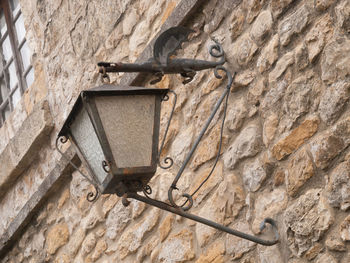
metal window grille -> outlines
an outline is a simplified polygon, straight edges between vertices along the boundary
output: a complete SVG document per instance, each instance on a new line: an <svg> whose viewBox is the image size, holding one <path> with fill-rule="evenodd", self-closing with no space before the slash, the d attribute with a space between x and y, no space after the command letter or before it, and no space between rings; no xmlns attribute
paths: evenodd
<svg viewBox="0 0 350 263"><path fill-rule="evenodd" d="M32 83L34 79L34 72L30 60L31 54L26 42L23 16L20 9L19 0L0 0L0 81L0 127L2 126L6 119L20 100L24 92Z"/></svg>

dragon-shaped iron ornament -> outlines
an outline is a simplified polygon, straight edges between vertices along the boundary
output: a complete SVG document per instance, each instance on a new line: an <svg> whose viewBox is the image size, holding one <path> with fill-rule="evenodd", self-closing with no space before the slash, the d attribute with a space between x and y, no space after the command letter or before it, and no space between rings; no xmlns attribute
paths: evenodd
<svg viewBox="0 0 350 263"><path fill-rule="evenodd" d="M154 74L157 78L150 82L153 84L159 82L165 74L180 74L184 79L183 83L186 84L192 80L197 71L214 68L215 77L219 79L223 77L219 72L225 73L227 80L227 84L222 95L219 98L209 117L181 166L168 191L168 198L169 202L164 202L151 198L152 190L150 186L139 181L133 182L140 185L137 187L128 189L123 196L122 202L125 206L129 205L128 198L132 198L187 218L225 232L254 242L262 245L269 246L276 244L279 240L279 236L276 223L273 219L269 218L264 219L260 227L261 232L266 226L266 224L270 224L275 235L274 239L270 240L264 239L232 229L228 227L198 216L186 212L193 206L193 197L201 187L209 178L212 174L220 157L221 151L223 132L227 108L229 94L233 81L233 76L226 68L222 66L225 62L225 55L222 46L217 42L209 48L210 55L220 59L216 62L194 59L172 58L176 51L181 48L183 43L189 40L189 35L195 31L182 27L173 27L162 33L156 40L154 44L153 57L146 62L138 64L130 63L116 63L102 62L98 63L99 71L104 78L108 78L107 73L114 72L141 72ZM185 193L181 195L187 200L181 205L177 205L173 196L173 191L178 190L177 183L182 175L187 165L190 161L196 149L222 104L224 106L223 117L222 117L219 148L214 163L210 172L206 178L192 194ZM161 154L174 111L176 102L176 93L170 90L169 92L173 95L173 105L158 154L158 166L164 169L169 169L173 164L173 160L168 156L161 163L160 158ZM96 193L89 193L89 200L95 200L98 195L96 186ZM143 195L138 194L134 189L142 189ZM162 100L169 101L169 95L165 95ZM102 164L107 173L106 164Z"/></svg>

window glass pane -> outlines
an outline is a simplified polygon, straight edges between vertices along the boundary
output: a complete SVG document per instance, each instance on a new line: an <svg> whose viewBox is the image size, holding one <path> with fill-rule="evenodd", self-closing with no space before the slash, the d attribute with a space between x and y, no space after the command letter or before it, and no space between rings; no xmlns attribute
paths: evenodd
<svg viewBox="0 0 350 263"><path fill-rule="evenodd" d="M13 17L14 16L17 14L20 9L19 0L11 0L9 1L10 3L11 9L13 13Z"/></svg>
<svg viewBox="0 0 350 263"><path fill-rule="evenodd" d="M12 62L9 67L8 70L9 70L10 84L10 89L12 90L17 84L18 80L16 72L16 70L14 62Z"/></svg>
<svg viewBox="0 0 350 263"><path fill-rule="evenodd" d="M13 92L12 99L12 104L14 108L19 101L20 101L21 97L20 89L18 87L14 93Z"/></svg>
<svg viewBox="0 0 350 263"><path fill-rule="evenodd" d="M28 73L27 73L26 77L27 87L30 87L34 80L34 70L32 67Z"/></svg>
<svg viewBox="0 0 350 263"><path fill-rule="evenodd" d="M25 42L20 51L22 58L24 71L26 71L30 65L30 61L31 53L29 48L27 44L27 42Z"/></svg>
<svg viewBox="0 0 350 263"><path fill-rule="evenodd" d="M24 25L23 18L22 14L21 14L15 23L16 32L17 32L18 43L22 43L21 42L25 37L25 29Z"/></svg>
<svg viewBox="0 0 350 263"><path fill-rule="evenodd" d="M7 36L2 44L2 52L4 56L5 61L5 65L7 63L12 56L12 50L10 41L9 36Z"/></svg>
<svg viewBox="0 0 350 263"><path fill-rule="evenodd" d="M3 36L7 30L7 27L4 14L2 9L0 9L0 34L1 32L0 36Z"/></svg>

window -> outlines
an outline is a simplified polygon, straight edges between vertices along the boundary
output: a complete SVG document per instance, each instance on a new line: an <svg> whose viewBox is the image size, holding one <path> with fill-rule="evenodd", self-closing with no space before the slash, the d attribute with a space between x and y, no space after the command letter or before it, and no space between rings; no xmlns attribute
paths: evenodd
<svg viewBox="0 0 350 263"><path fill-rule="evenodd" d="M23 93L32 83L34 79L34 72L30 62L31 55L25 39L25 31L23 17L20 9L19 0L0 0L0 71L0 128L6 119L19 101Z"/></svg>

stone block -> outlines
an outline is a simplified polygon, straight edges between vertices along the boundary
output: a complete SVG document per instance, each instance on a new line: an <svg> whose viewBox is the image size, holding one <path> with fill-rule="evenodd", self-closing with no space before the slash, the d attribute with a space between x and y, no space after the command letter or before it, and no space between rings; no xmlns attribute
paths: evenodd
<svg viewBox="0 0 350 263"><path fill-rule="evenodd" d="M333 236L329 236L326 240L325 244L326 246L329 250L341 252L346 251L346 247L344 243L344 242L341 241L339 237Z"/></svg>
<svg viewBox="0 0 350 263"><path fill-rule="evenodd" d="M270 7L272 11L273 17L276 18L284 11L289 7L291 3L295 1L296 0L272 0L270 6Z"/></svg>
<svg viewBox="0 0 350 263"><path fill-rule="evenodd" d="M316 116L311 118L307 119L296 128L289 134L274 145L272 149L272 153L274 157L278 160L280 160L287 156L300 147L307 140L313 136L316 132L319 124L319 120Z"/></svg>
<svg viewBox="0 0 350 263"><path fill-rule="evenodd" d="M233 259L239 259L245 254L252 250L256 247L256 243L250 241L233 235L228 235L227 233L225 242L226 244L226 253L232 256ZM240 221L230 226L230 227L238 231L239 231L252 235L248 222Z"/></svg>
<svg viewBox="0 0 350 263"><path fill-rule="evenodd" d="M340 226L339 228L340 236L343 241L350 241L350 216L347 216L343 221Z"/></svg>
<svg viewBox="0 0 350 263"><path fill-rule="evenodd" d="M339 117L344 109L345 104L346 104L350 97L350 83L346 81L339 81L327 88L321 98L318 111L319 111L321 119L328 125L333 124Z"/></svg>
<svg viewBox="0 0 350 263"><path fill-rule="evenodd" d="M195 263L224 263L225 261L224 257L225 251L225 245L223 241L217 241L209 247L206 252L199 257L198 260L195 261Z"/></svg>
<svg viewBox="0 0 350 263"><path fill-rule="evenodd" d="M68 227L66 223L61 223L63 224L54 225L48 232L46 240L47 252L52 255L56 253L57 250L68 242L70 234L69 233Z"/></svg>
<svg viewBox="0 0 350 263"><path fill-rule="evenodd" d="M276 64L274 69L270 72L269 77L269 81L270 83L276 81L287 69L290 66L294 63L294 52L292 51L287 53L278 60Z"/></svg>
<svg viewBox="0 0 350 263"><path fill-rule="evenodd" d="M159 253L158 259L162 262L185 262L194 259L195 257L193 241L193 234L187 229L183 230L170 236L163 244Z"/></svg>
<svg viewBox="0 0 350 263"><path fill-rule="evenodd" d="M335 8L335 12L337 20L336 24L347 33L349 33L350 31L350 4L348 0L344 0L340 2L339 3Z"/></svg>
<svg viewBox="0 0 350 263"><path fill-rule="evenodd" d="M318 241L334 222L334 217L330 208L327 204L325 200L321 195L321 189L311 189L301 196L292 204L287 208L284 214L284 223L287 228L288 244L293 254L299 257L311 248L314 242Z"/></svg>
<svg viewBox="0 0 350 263"><path fill-rule="evenodd" d="M172 227L174 220L174 216L173 214L169 214L163 221L159 227L160 242L161 241L162 243L168 235L172 228Z"/></svg>
<svg viewBox="0 0 350 263"><path fill-rule="evenodd" d="M350 206L350 164L348 160L339 164L331 173L329 177L329 181L326 188L326 195L328 199L329 204L333 207L339 208L345 212Z"/></svg>
<svg viewBox="0 0 350 263"><path fill-rule="evenodd" d="M328 84L331 84L339 80L343 80L350 75L350 39L338 37L334 40L328 43L325 47L322 55L321 62L321 77L324 82Z"/></svg>
<svg viewBox="0 0 350 263"><path fill-rule="evenodd" d="M251 36L257 43L261 43L267 36L271 30L273 23L271 12L268 10L263 10L259 15L254 22L250 31Z"/></svg>
<svg viewBox="0 0 350 263"><path fill-rule="evenodd" d="M242 130L240 134L231 145L226 152L223 157L225 166L230 169L234 169L238 162L243 159L247 157L252 157L256 155L260 151L262 142L261 129L255 125L251 125Z"/></svg>
<svg viewBox="0 0 350 263"><path fill-rule="evenodd" d="M282 45L285 46L290 42L294 35L301 33L307 25L309 23L310 13L306 6L304 5L299 8L293 13L287 17L281 22L279 26L279 30L280 40Z"/></svg>
<svg viewBox="0 0 350 263"><path fill-rule="evenodd" d="M227 52L229 61L236 62L241 66L246 66L252 59L258 49L258 47L255 43L251 38L248 33L246 33L238 38L229 49Z"/></svg>
<svg viewBox="0 0 350 263"><path fill-rule="evenodd" d="M313 63L318 55L322 50L325 44L329 39L329 35L332 35L333 30L332 29L332 22L331 18L329 14L326 14L317 21L314 27L310 30L306 36L305 40L308 50L309 63Z"/></svg>
<svg viewBox="0 0 350 263"><path fill-rule="evenodd" d="M1 165L0 174L0 193L5 193L4 189L8 188L15 182L18 177L32 162L37 155L42 145L48 142L50 133L53 127L53 123L49 108L48 101L44 101L37 104L31 114L27 117L14 137L10 141L3 152L0 155L0 161Z"/></svg>
<svg viewBox="0 0 350 263"><path fill-rule="evenodd" d="M279 38L279 37L276 33L273 37L269 42L266 47L263 48L257 62L257 66L260 72L261 73L266 71L267 69L268 71L277 59L278 58Z"/></svg>
<svg viewBox="0 0 350 263"><path fill-rule="evenodd" d="M326 133L321 135L316 138L310 144L310 151L313 157L313 159L317 167L323 169L327 168L330 163L335 157L339 155L342 150L346 147L342 138L340 138L331 133Z"/></svg>
<svg viewBox="0 0 350 263"><path fill-rule="evenodd" d="M128 256L128 255L137 251L141 245L144 239L146 234L153 230L158 222L160 212L159 209L154 208L149 214L150 216L142 219L139 223L134 225L122 233L119 240L117 244L118 248L118 252L121 260L122 259Z"/></svg>
<svg viewBox="0 0 350 263"><path fill-rule="evenodd" d="M305 148L295 154L288 164L288 172L286 177L287 179L287 191L290 196L295 196L300 188L315 174L312 161Z"/></svg>

